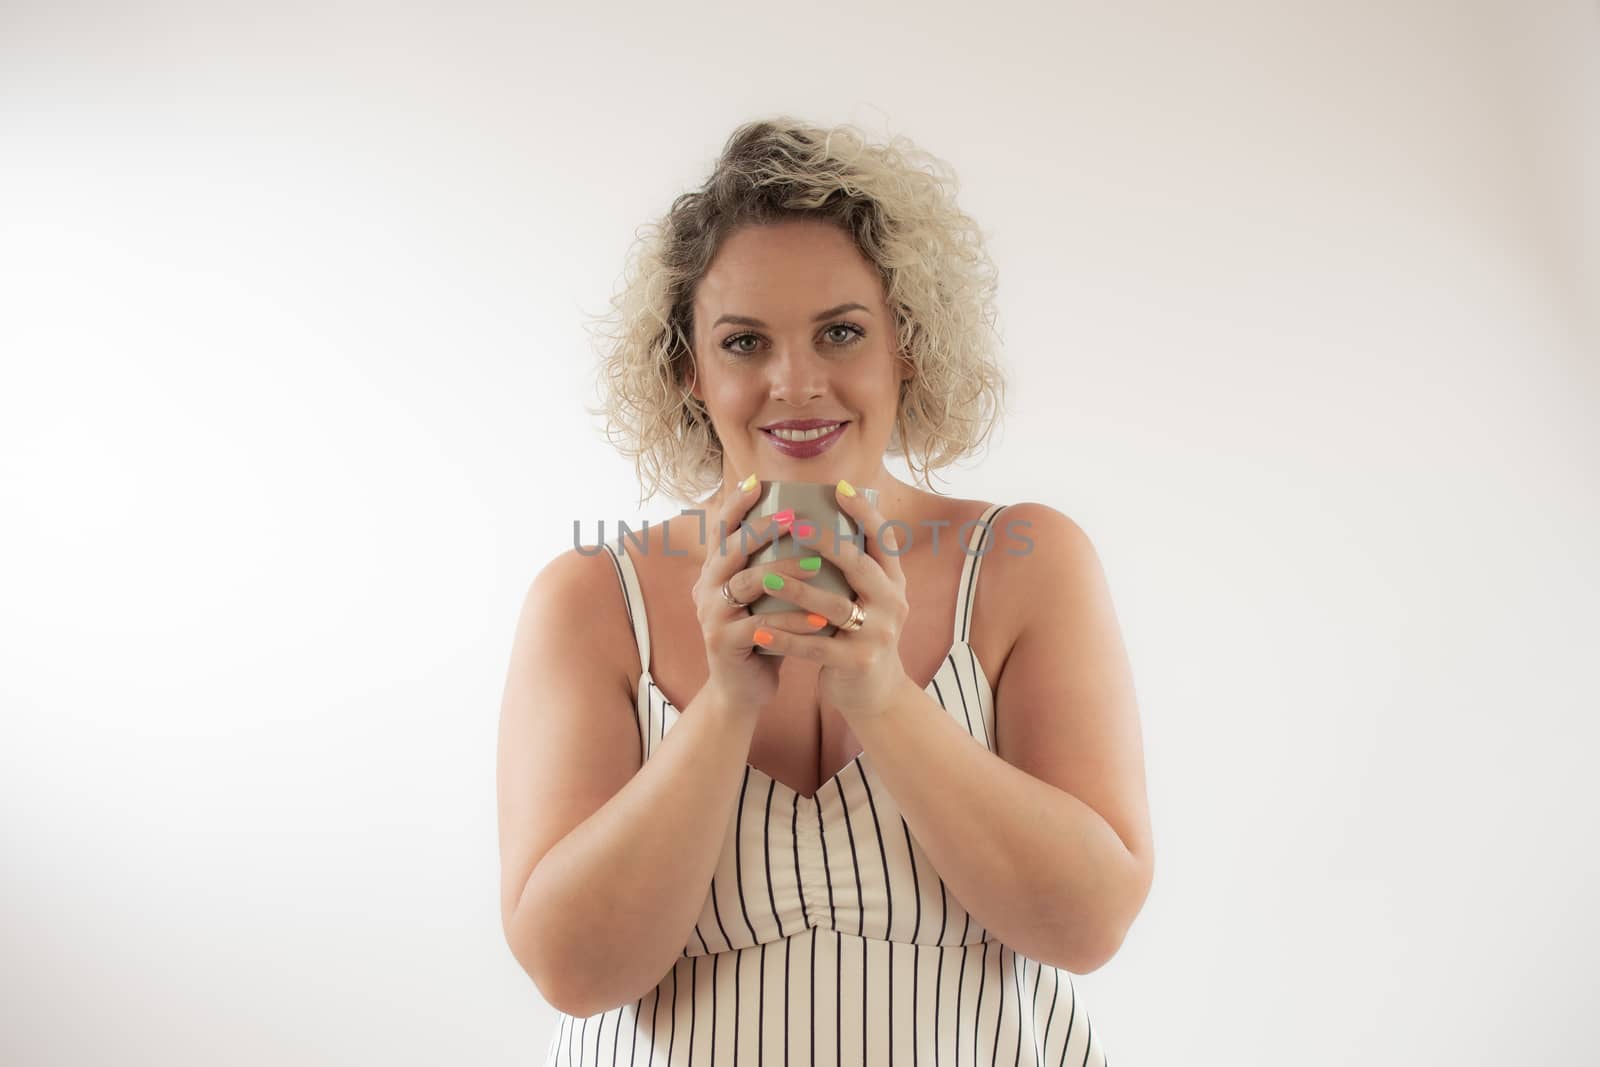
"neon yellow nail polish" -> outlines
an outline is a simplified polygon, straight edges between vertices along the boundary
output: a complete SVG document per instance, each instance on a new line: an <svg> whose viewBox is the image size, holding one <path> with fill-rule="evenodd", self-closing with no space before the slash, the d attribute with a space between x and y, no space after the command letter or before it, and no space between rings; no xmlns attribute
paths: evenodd
<svg viewBox="0 0 1600 1067"><path fill-rule="evenodd" d="M738 485L741 492L747 492L756 486L757 480L755 473L751 473L745 480Z"/></svg>
<svg viewBox="0 0 1600 1067"><path fill-rule="evenodd" d="M856 491L847 480L840 479L837 485L838 490L847 497L855 497Z"/></svg>

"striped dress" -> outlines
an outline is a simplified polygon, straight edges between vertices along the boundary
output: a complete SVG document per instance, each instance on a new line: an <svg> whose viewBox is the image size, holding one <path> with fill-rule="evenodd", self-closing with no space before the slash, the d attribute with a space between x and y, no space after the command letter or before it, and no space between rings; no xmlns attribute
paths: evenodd
<svg viewBox="0 0 1600 1067"><path fill-rule="evenodd" d="M1107 1060L1070 972L1023 957L993 938L948 890L863 753L822 784L812 798L803 795L748 764L702 912L675 966L641 999L583 1019L560 1013L545 1055L545 1067L736 1065L784 1067L910 1065L925 1067L1043 1064L1101 1067ZM967 637L976 579L997 505L974 528L967 546L951 648L927 690L976 741L996 752L994 697ZM631 559L619 545L604 544L616 564L643 667L636 692L642 758L647 759L680 716L650 678L648 629L641 589Z"/></svg>

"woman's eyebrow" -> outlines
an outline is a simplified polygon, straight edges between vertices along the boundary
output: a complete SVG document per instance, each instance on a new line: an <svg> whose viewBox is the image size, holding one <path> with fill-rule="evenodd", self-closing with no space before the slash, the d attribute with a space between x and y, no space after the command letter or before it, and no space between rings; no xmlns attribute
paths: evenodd
<svg viewBox="0 0 1600 1067"><path fill-rule="evenodd" d="M859 310L871 316L871 311L860 303L845 303L818 313L813 317L813 322L818 322L835 316L850 310ZM726 314L718 318L713 324L713 328L725 322L742 325L767 328L767 324L761 320L751 317Z"/></svg>

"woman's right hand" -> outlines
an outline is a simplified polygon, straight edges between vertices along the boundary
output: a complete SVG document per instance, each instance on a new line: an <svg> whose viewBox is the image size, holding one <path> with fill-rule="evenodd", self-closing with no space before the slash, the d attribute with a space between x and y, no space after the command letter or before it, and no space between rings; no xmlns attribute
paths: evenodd
<svg viewBox="0 0 1600 1067"><path fill-rule="evenodd" d="M735 599L747 606L768 593L762 581L769 572L778 574L786 581L812 578L815 573L799 568L799 557L747 567L749 557L788 532L794 516L779 512L745 535L740 523L761 494L752 489L737 493L719 511L717 523L706 524L711 540L701 572L693 591L704 642L708 671L707 687L714 687L727 708L755 716L775 697L782 656L758 653L754 636L757 628L778 629L806 635L817 631L805 611L795 610L754 615L744 606L734 607L720 593L725 581ZM719 539L714 531L728 530L727 536Z"/></svg>

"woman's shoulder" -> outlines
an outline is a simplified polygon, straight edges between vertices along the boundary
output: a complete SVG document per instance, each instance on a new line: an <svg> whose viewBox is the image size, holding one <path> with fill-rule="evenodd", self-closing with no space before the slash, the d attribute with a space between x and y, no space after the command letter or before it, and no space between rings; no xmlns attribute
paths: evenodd
<svg viewBox="0 0 1600 1067"><path fill-rule="evenodd" d="M1071 519L1048 505L1035 502L993 502L981 499L943 498L932 510L929 522L936 523L941 530L949 530L940 538L959 537L964 547L977 537L977 527L986 520L992 530L984 553L985 557L1008 542L1014 546L1030 528L1038 528L1048 536L1058 536Z"/></svg>
<svg viewBox="0 0 1600 1067"><path fill-rule="evenodd" d="M1036 603L1039 590L1051 589L1066 597L1091 595L1104 578L1097 551L1085 530L1070 516L1050 505L1034 501L1023 501L1008 505L994 517L990 544L983 554L983 577L979 594L997 603L1020 605ZM1028 611L1011 612L1018 633L1031 622Z"/></svg>
<svg viewBox="0 0 1600 1067"><path fill-rule="evenodd" d="M1065 596L1082 587L1085 561L1095 560L1086 535L1072 518L1050 505L1034 501L1007 503L990 519L991 531L986 547L979 553L982 579L978 581L973 616L980 619L1002 618L999 635L993 638L1004 652L993 658L1002 677L1016 642L1039 619L1030 608L1040 602L1040 590L1052 589Z"/></svg>
<svg viewBox="0 0 1600 1067"><path fill-rule="evenodd" d="M1025 560L1036 555L1053 559L1062 555L1093 551L1087 533L1073 518L1051 505L1035 501L1022 501L1007 504L990 519L993 530L986 556L1015 560ZM1024 566L1005 567L1008 572L1025 572L1031 568Z"/></svg>
<svg viewBox="0 0 1600 1067"><path fill-rule="evenodd" d="M994 517L997 535L1016 540L1046 541L1056 543L1084 537L1082 529L1069 515L1046 503L1025 500L1006 504Z"/></svg>
<svg viewBox="0 0 1600 1067"><path fill-rule="evenodd" d="M619 571L619 561L607 549L607 544L597 543L571 546L549 560L532 580L525 599L537 602L545 624L584 636L584 647L598 650L589 661L597 666L614 667L623 675L638 659L626 590ZM614 540L608 544L615 550Z"/></svg>
<svg viewBox="0 0 1600 1067"><path fill-rule="evenodd" d="M1007 502L987 520L990 528L987 539L978 555L982 566L979 596L1005 603L1027 603L1029 590L1036 587L1036 583L1055 580L1074 560L1093 559L1093 548L1085 532L1071 517L1051 505L1035 501ZM971 519L981 519L993 505L973 500L969 509ZM962 535L970 539L973 526L967 526Z"/></svg>

